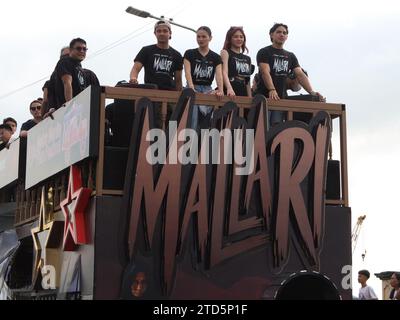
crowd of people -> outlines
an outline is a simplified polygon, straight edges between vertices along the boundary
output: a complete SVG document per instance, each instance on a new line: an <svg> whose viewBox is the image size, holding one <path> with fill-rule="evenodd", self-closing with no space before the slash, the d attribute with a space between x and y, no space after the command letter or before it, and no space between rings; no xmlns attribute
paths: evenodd
<svg viewBox="0 0 400 320"><path fill-rule="evenodd" d="M144 69L144 83L153 85L160 90L182 90L183 86L182 77L184 72L186 86L198 92L209 94L214 94L218 97L251 96L257 94L261 94L272 100L278 100L287 97L287 90L297 91L303 88L311 95L315 96L317 100L325 101L324 97L318 92L314 91L306 72L300 66L295 54L283 48L289 33L288 26L281 23L274 24L268 33L272 44L259 50L257 56L258 73L254 77L252 86L250 80L255 68L248 53L248 49L246 45L246 36L243 27L237 26L230 27L226 35L222 51L218 54L209 48L212 37L212 33L209 27L203 26L197 29L196 36L198 47L186 51L183 56L170 46L172 31L170 23L164 20L159 20L154 27L154 34L156 38L156 44L143 47L134 60L134 64L130 73L129 83L138 84L139 73ZM86 41L80 38L72 39L68 47L61 48L60 58L50 78L43 86L43 97L33 100L29 106L32 118L22 125L19 136L26 137L27 131L43 119L47 117L90 85L100 85L95 73L82 67L82 61L86 58L87 48ZM16 134L17 124L13 118L7 117L0 126L0 150L8 146L18 135ZM212 108L205 106L195 106L192 113L191 127L196 128L199 122L199 118L209 116L212 112ZM270 114L271 124L283 121L285 116L276 110ZM160 122L161 114L161 106L158 106L157 114ZM215 80L217 87L213 89L212 84ZM169 113L174 106L168 105Z"/></svg>
<svg viewBox="0 0 400 320"><path fill-rule="evenodd" d="M367 282L370 277L370 272L367 270L360 270L358 273L358 281L361 286L359 290L359 294L358 299L361 300L379 300L375 292L372 287L367 284ZM395 272L391 275L390 282L391 290L389 296L389 300L400 300L400 273Z"/></svg>
<svg viewBox="0 0 400 320"><path fill-rule="evenodd" d="M4 119L2 124L0 124L0 151L10 145L17 137L26 138L30 129L32 128L44 118L51 115L54 111L60 107L66 102L70 100L90 85L100 85L96 76L92 71L82 68L81 63L85 58L86 52L86 43L83 39L77 38L72 40L69 46L61 49L60 59L55 68L49 80L45 82L42 89L43 93L43 97L36 98L29 104L29 108L32 118L22 124L19 135L16 133L17 129L17 124L16 120L10 117Z"/></svg>

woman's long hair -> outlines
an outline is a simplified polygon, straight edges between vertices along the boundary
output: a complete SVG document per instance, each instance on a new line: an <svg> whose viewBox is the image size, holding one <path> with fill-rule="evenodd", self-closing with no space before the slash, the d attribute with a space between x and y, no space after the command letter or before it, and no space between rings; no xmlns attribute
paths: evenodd
<svg viewBox="0 0 400 320"><path fill-rule="evenodd" d="M231 26L227 33L224 44L223 49L228 50L230 50L232 45L232 38L234 34L238 31L239 31L243 34L244 40L243 44L241 47L243 53L249 51L247 47L246 46L246 36L244 32L243 27L236 26Z"/></svg>

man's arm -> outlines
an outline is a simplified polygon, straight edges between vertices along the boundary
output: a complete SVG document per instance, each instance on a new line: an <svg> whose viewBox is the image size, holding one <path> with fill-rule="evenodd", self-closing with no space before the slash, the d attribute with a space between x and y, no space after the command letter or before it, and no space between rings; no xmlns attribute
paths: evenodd
<svg viewBox="0 0 400 320"><path fill-rule="evenodd" d="M62 76L61 79L63 83L64 89L64 94L65 100L66 102L70 101L73 97L72 82L72 76L68 74L66 74Z"/></svg>
<svg viewBox="0 0 400 320"><path fill-rule="evenodd" d="M176 90L179 91L183 90L182 89L182 70L176 70L174 74L176 86Z"/></svg>
<svg viewBox="0 0 400 320"><path fill-rule="evenodd" d="M300 84L309 94L318 96L318 97L321 102L325 102L327 100L318 92L314 91L308 78L302 70L302 68L300 67L296 67L294 70L296 77L298 80Z"/></svg>
<svg viewBox="0 0 400 320"><path fill-rule="evenodd" d="M129 82L134 84L138 84L138 80L137 79L140 72L143 67L143 64L141 62L137 61L136 61L133 66L130 73L130 80Z"/></svg>
<svg viewBox="0 0 400 320"><path fill-rule="evenodd" d="M272 78L270 74L270 67L268 63L259 63L259 68L263 80L268 92L268 97L273 100L280 100L279 96L275 88Z"/></svg>

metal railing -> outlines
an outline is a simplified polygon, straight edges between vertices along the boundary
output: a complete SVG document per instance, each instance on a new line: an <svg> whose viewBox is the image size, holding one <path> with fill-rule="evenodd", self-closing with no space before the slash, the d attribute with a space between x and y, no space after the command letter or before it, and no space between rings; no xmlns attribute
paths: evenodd
<svg viewBox="0 0 400 320"><path fill-rule="evenodd" d="M346 118L346 113L345 106L341 104L315 102L299 100L289 100L283 99L278 101L272 101L268 100L268 108L272 111L282 111L287 112L287 120L293 120L298 113L314 115L320 111L324 111L328 113L334 121L339 121L341 178L341 198L337 200L326 199L326 203L330 205L340 205L349 206L348 186L347 151ZM106 99L111 99L130 100L135 101L141 98L146 97L156 103L161 103L161 112L162 128L165 128L167 117L167 105L178 101L181 92L132 88L104 87L100 101L101 106L100 111L100 136L99 155L96 178L97 182L96 187L96 191L98 195L122 195L122 190L115 190L105 189L103 185L104 155L104 131ZM233 99L225 96L219 99L215 96L206 94L196 93L195 98L195 104L211 106L215 108L219 108ZM248 97L235 97L233 100L240 109L239 115L244 116L244 110L251 107L252 99Z"/></svg>
<svg viewBox="0 0 400 320"><path fill-rule="evenodd" d="M176 104L181 93L169 91L134 88L102 87L99 108L100 113L99 120L99 147L98 158L84 160L80 164L86 171L84 185L93 189L97 195L122 195L122 189L107 189L104 185L104 176L105 136L106 124L105 109L108 99L116 99L136 101L141 98L146 97L152 101L161 104L161 113L162 127L165 128L167 117L167 104ZM313 115L320 111L326 111L334 121L339 121L341 180L341 197L337 200L327 199L326 203L331 205L349 206L347 157L346 114L345 106L341 104L325 103L295 100L267 101L269 110L277 110L286 112L288 121L294 119L297 113ZM16 226L32 221L38 217L40 208L40 189L45 186L46 193L53 212L60 210L59 204L65 197L68 185L68 170L65 169L48 179L25 191L24 181L19 181L15 186L15 200L17 204L15 219ZM215 108L220 108L227 102L232 101L229 97L216 98L216 96L196 93L195 98L195 104L211 106ZM233 100L240 109L239 114L243 116L244 110L251 107L252 99L247 97L235 97ZM5 200L1 198L4 190L0 190L0 202Z"/></svg>

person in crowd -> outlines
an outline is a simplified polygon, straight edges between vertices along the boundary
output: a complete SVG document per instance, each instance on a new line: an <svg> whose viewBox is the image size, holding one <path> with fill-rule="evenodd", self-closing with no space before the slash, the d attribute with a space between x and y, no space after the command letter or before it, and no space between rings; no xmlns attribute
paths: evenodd
<svg viewBox="0 0 400 320"><path fill-rule="evenodd" d="M55 98L56 75L56 71L54 70L51 75L49 80L46 81L42 88L43 93L42 104L42 114L44 117L51 108L53 112L54 111L56 107L57 109ZM60 60L69 57L70 50L69 46L68 46L61 48L60 55ZM36 100L40 101L39 98Z"/></svg>
<svg viewBox="0 0 400 320"><path fill-rule="evenodd" d="M242 27L233 26L227 32L223 48L221 52L221 56L223 64L223 74L224 90L228 96L232 97L235 96L247 96L251 97L250 79L252 72L251 58L244 53L248 53L248 50L246 46L246 36Z"/></svg>
<svg viewBox="0 0 400 320"><path fill-rule="evenodd" d="M393 273L390 280L390 284L392 287L393 288L390 293L389 298L391 300L400 300L400 273L396 272L394 273Z"/></svg>
<svg viewBox="0 0 400 320"><path fill-rule="evenodd" d="M12 130L12 135L9 142L10 143L18 138L18 135L16 134L17 126L17 122L14 118L10 117L8 117L3 120L3 124L5 124L9 125Z"/></svg>
<svg viewBox="0 0 400 320"><path fill-rule="evenodd" d="M368 286L367 282L370 277L370 272L367 270L360 270L358 273L358 281L361 285L361 287L359 291L359 300L378 300L378 299L372 287Z"/></svg>
<svg viewBox="0 0 400 320"><path fill-rule="evenodd" d="M11 143L12 132L12 128L7 124L0 124L0 151L7 147L8 147L9 143Z"/></svg>
<svg viewBox="0 0 400 320"><path fill-rule="evenodd" d="M268 98L274 100L284 99L287 95L287 79L291 70L293 71L299 83L309 94L318 96L318 97L322 102L325 98L318 92L314 91L308 78L301 67L294 53L288 51L283 48L288 36L289 31L287 25L280 23L275 23L269 31L269 36L272 44L259 50L257 54L257 62L259 70L260 78L257 88L257 93L262 94ZM282 122L284 117L283 113L279 111L275 111L271 113L271 124Z"/></svg>
<svg viewBox="0 0 400 320"><path fill-rule="evenodd" d="M130 83L134 84L138 84L138 77L143 67L144 69L144 84L156 84L159 90L167 90L178 91L182 90L182 81L183 59L180 53L171 47L169 43L172 35L171 26L169 22L164 20L156 21L154 28L154 33L157 40L156 44L143 47L134 59L134 64L130 73ZM156 104L157 124L161 129L162 125L161 104ZM173 107L169 103L168 108L168 117L172 112Z"/></svg>
<svg viewBox="0 0 400 320"><path fill-rule="evenodd" d="M14 135L17 129L17 122L14 118L10 117L8 117L3 120L3 124L7 124L11 127L12 131L13 136Z"/></svg>
<svg viewBox="0 0 400 320"><path fill-rule="evenodd" d="M5 125L0 123L1 127L0 134L0 143L4 142L3 141L4 126Z"/></svg>
<svg viewBox="0 0 400 320"><path fill-rule="evenodd" d="M30 112L33 117L34 118L30 119L22 124L21 128L20 137L24 137L23 138L27 137L28 133L29 130L42 120L42 104L39 100L35 100L30 103L29 109L30 107Z"/></svg>
<svg viewBox="0 0 400 320"><path fill-rule="evenodd" d="M187 87L191 88L197 92L209 94L213 92L220 98L224 95L223 90L222 61L220 56L209 48L209 44L212 39L212 33L210 28L206 26L200 26L196 33L198 48L187 50L184 55L184 64L185 76L187 83ZM201 115L205 117L212 112L212 107L194 105L191 122L191 128L197 129L200 110ZM215 77L218 89L214 92L211 86Z"/></svg>
<svg viewBox="0 0 400 320"><path fill-rule="evenodd" d="M56 104L56 108L61 107L64 103L69 101L85 89L89 85L87 82L84 71L81 64L86 57L87 48L86 41L80 38L76 38L71 41L69 46L70 50L69 57L60 60L55 68L56 76L55 96Z"/></svg>

